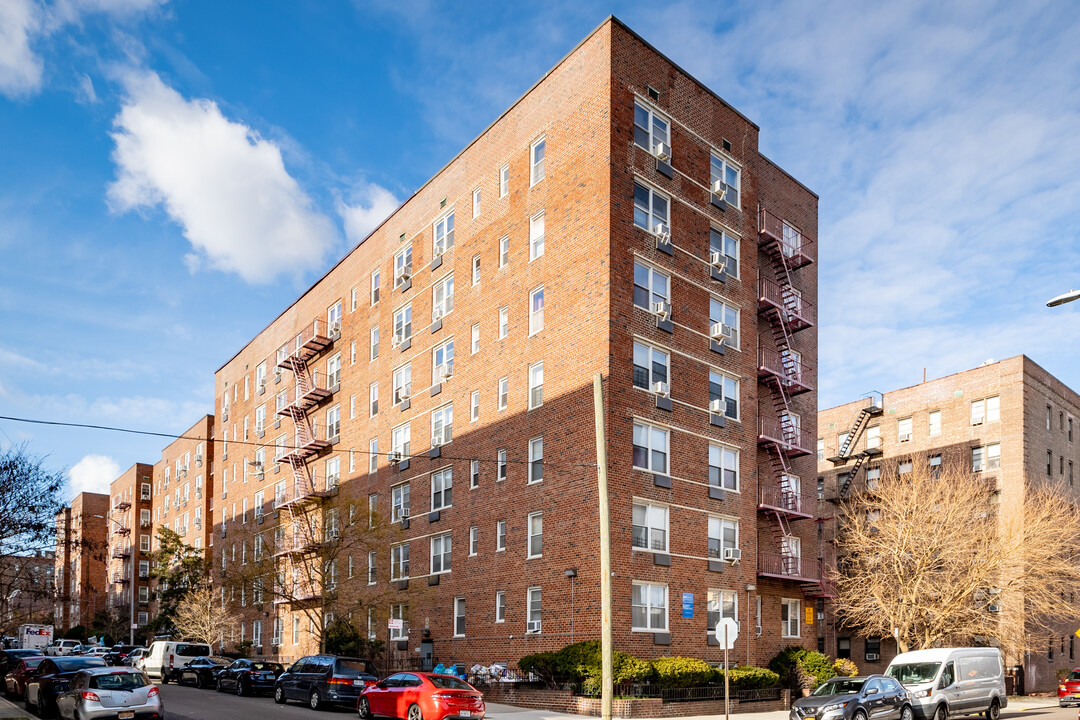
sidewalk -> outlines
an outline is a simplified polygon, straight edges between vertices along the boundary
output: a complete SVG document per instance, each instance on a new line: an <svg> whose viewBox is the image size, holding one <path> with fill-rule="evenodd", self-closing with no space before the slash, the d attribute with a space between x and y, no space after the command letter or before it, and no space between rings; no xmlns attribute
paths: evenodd
<svg viewBox="0 0 1080 720"><path fill-rule="evenodd" d="M24 719L29 720L30 714L18 706L12 703L0 696L0 718L5 719Z"/></svg>
<svg viewBox="0 0 1080 720"><path fill-rule="evenodd" d="M523 708L488 702L486 706L487 710L486 720L565 720L574 719L581 720L582 716L549 711ZM730 716L735 720L788 720L789 715L788 711L771 711L752 713L734 713ZM724 716L706 715L708 716L697 716L679 717L678 720L715 720Z"/></svg>
<svg viewBox="0 0 1080 720"><path fill-rule="evenodd" d="M1057 697L1015 696L1011 696L1008 700L1006 711L1020 711L1052 707L1056 708L1059 707L1059 701Z"/></svg>

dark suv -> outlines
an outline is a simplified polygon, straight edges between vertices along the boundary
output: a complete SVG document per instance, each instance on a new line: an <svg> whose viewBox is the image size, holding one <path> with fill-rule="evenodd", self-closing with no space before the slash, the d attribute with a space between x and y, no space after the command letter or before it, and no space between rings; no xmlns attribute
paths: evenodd
<svg viewBox="0 0 1080 720"><path fill-rule="evenodd" d="M277 678L274 687L274 698L276 703L284 703L288 700L297 700L305 702L313 709L318 709L331 705L337 705L355 708L360 694L364 688L377 682L376 669L373 662L367 659L343 657L330 655L316 655L301 658Z"/></svg>

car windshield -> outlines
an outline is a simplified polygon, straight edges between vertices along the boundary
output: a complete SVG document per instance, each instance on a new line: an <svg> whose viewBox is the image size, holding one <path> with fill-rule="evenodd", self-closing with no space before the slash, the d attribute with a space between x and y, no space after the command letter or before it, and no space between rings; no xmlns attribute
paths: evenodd
<svg viewBox="0 0 1080 720"><path fill-rule="evenodd" d="M932 682L937 675L941 665L941 662L927 662L925 663L910 663L890 665L885 674L897 680L903 685L914 685Z"/></svg>
<svg viewBox="0 0 1080 720"><path fill-rule="evenodd" d="M90 689L115 690L132 690L146 686L148 683L141 673L132 673L103 674L90 676Z"/></svg>
<svg viewBox="0 0 1080 720"><path fill-rule="evenodd" d="M43 657L34 656L36 657L27 658L23 660L23 662L27 668L35 668L46 659L42 656Z"/></svg>
<svg viewBox="0 0 1080 720"><path fill-rule="evenodd" d="M342 659L338 659L336 666L336 672L345 675L350 675L362 673L365 674L375 674L369 661L364 660Z"/></svg>
<svg viewBox="0 0 1080 720"><path fill-rule="evenodd" d="M1068 676L1067 680L1080 680L1080 670L1073 670Z"/></svg>
<svg viewBox="0 0 1080 720"><path fill-rule="evenodd" d="M465 682L455 677L443 675L431 675L427 677L437 688L442 689L465 690L472 690L473 688Z"/></svg>
<svg viewBox="0 0 1080 720"><path fill-rule="evenodd" d="M271 662L253 662L252 665L254 669L262 671L269 671L280 672L284 669L280 664Z"/></svg>
<svg viewBox="0 0 1080 720"><path fill-rule="evenodd" d="M99 658L82 656L82 657L77 656L75 657L65 657L53 658L53 660L60 669L64 671L79 669L86 667L103 666L105 665L104 661Z"/></svg>
<svg viewBox="0 0 1080 720"><path fill-rule="evenodd" d="M210 651L209 646L196 644L178 644L176 647L175 654L190 657L204 657L210 655Z"/></svg>
<svg viewBox="0 0 1080 720"><path fill-rule="evenodd" d="M864 684L865 680L861 679L835 678L818 687L812 694L816 696L845 695L856 694L861 690Z"/></svg>
<svg viewBox="0 0 1080 720"><path fill-rule="evenodd" d="M210 657L205 660L214 665L221 666L225 666L231 664L232 662L229 658L214 657Z"/></svg>

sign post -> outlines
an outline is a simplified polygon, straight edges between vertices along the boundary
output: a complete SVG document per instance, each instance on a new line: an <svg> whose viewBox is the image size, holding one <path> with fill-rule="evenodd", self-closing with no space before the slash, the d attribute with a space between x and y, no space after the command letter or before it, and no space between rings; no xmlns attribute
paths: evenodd
<svg viewBox="0 0 1080 720"><path fill-rule="evenodd" d="M716 638L721 642L724 649L725 704L725 720L730 720L729 671L729 660L728 653L733 647L738 638L738 624L733 618L721 618L717 623L715 627Z"/></svg>

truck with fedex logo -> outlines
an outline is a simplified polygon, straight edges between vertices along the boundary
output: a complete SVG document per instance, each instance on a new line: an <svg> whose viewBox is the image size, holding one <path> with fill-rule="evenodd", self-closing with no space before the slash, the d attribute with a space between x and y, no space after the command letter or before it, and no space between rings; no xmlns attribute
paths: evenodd
<svg viewBox="0 0 1080 720"><path fill-rule="evenodd" d="M52 642L54 629L52 625L24 624L19 627L18 635L21 648L42 650Z"/></svg>

